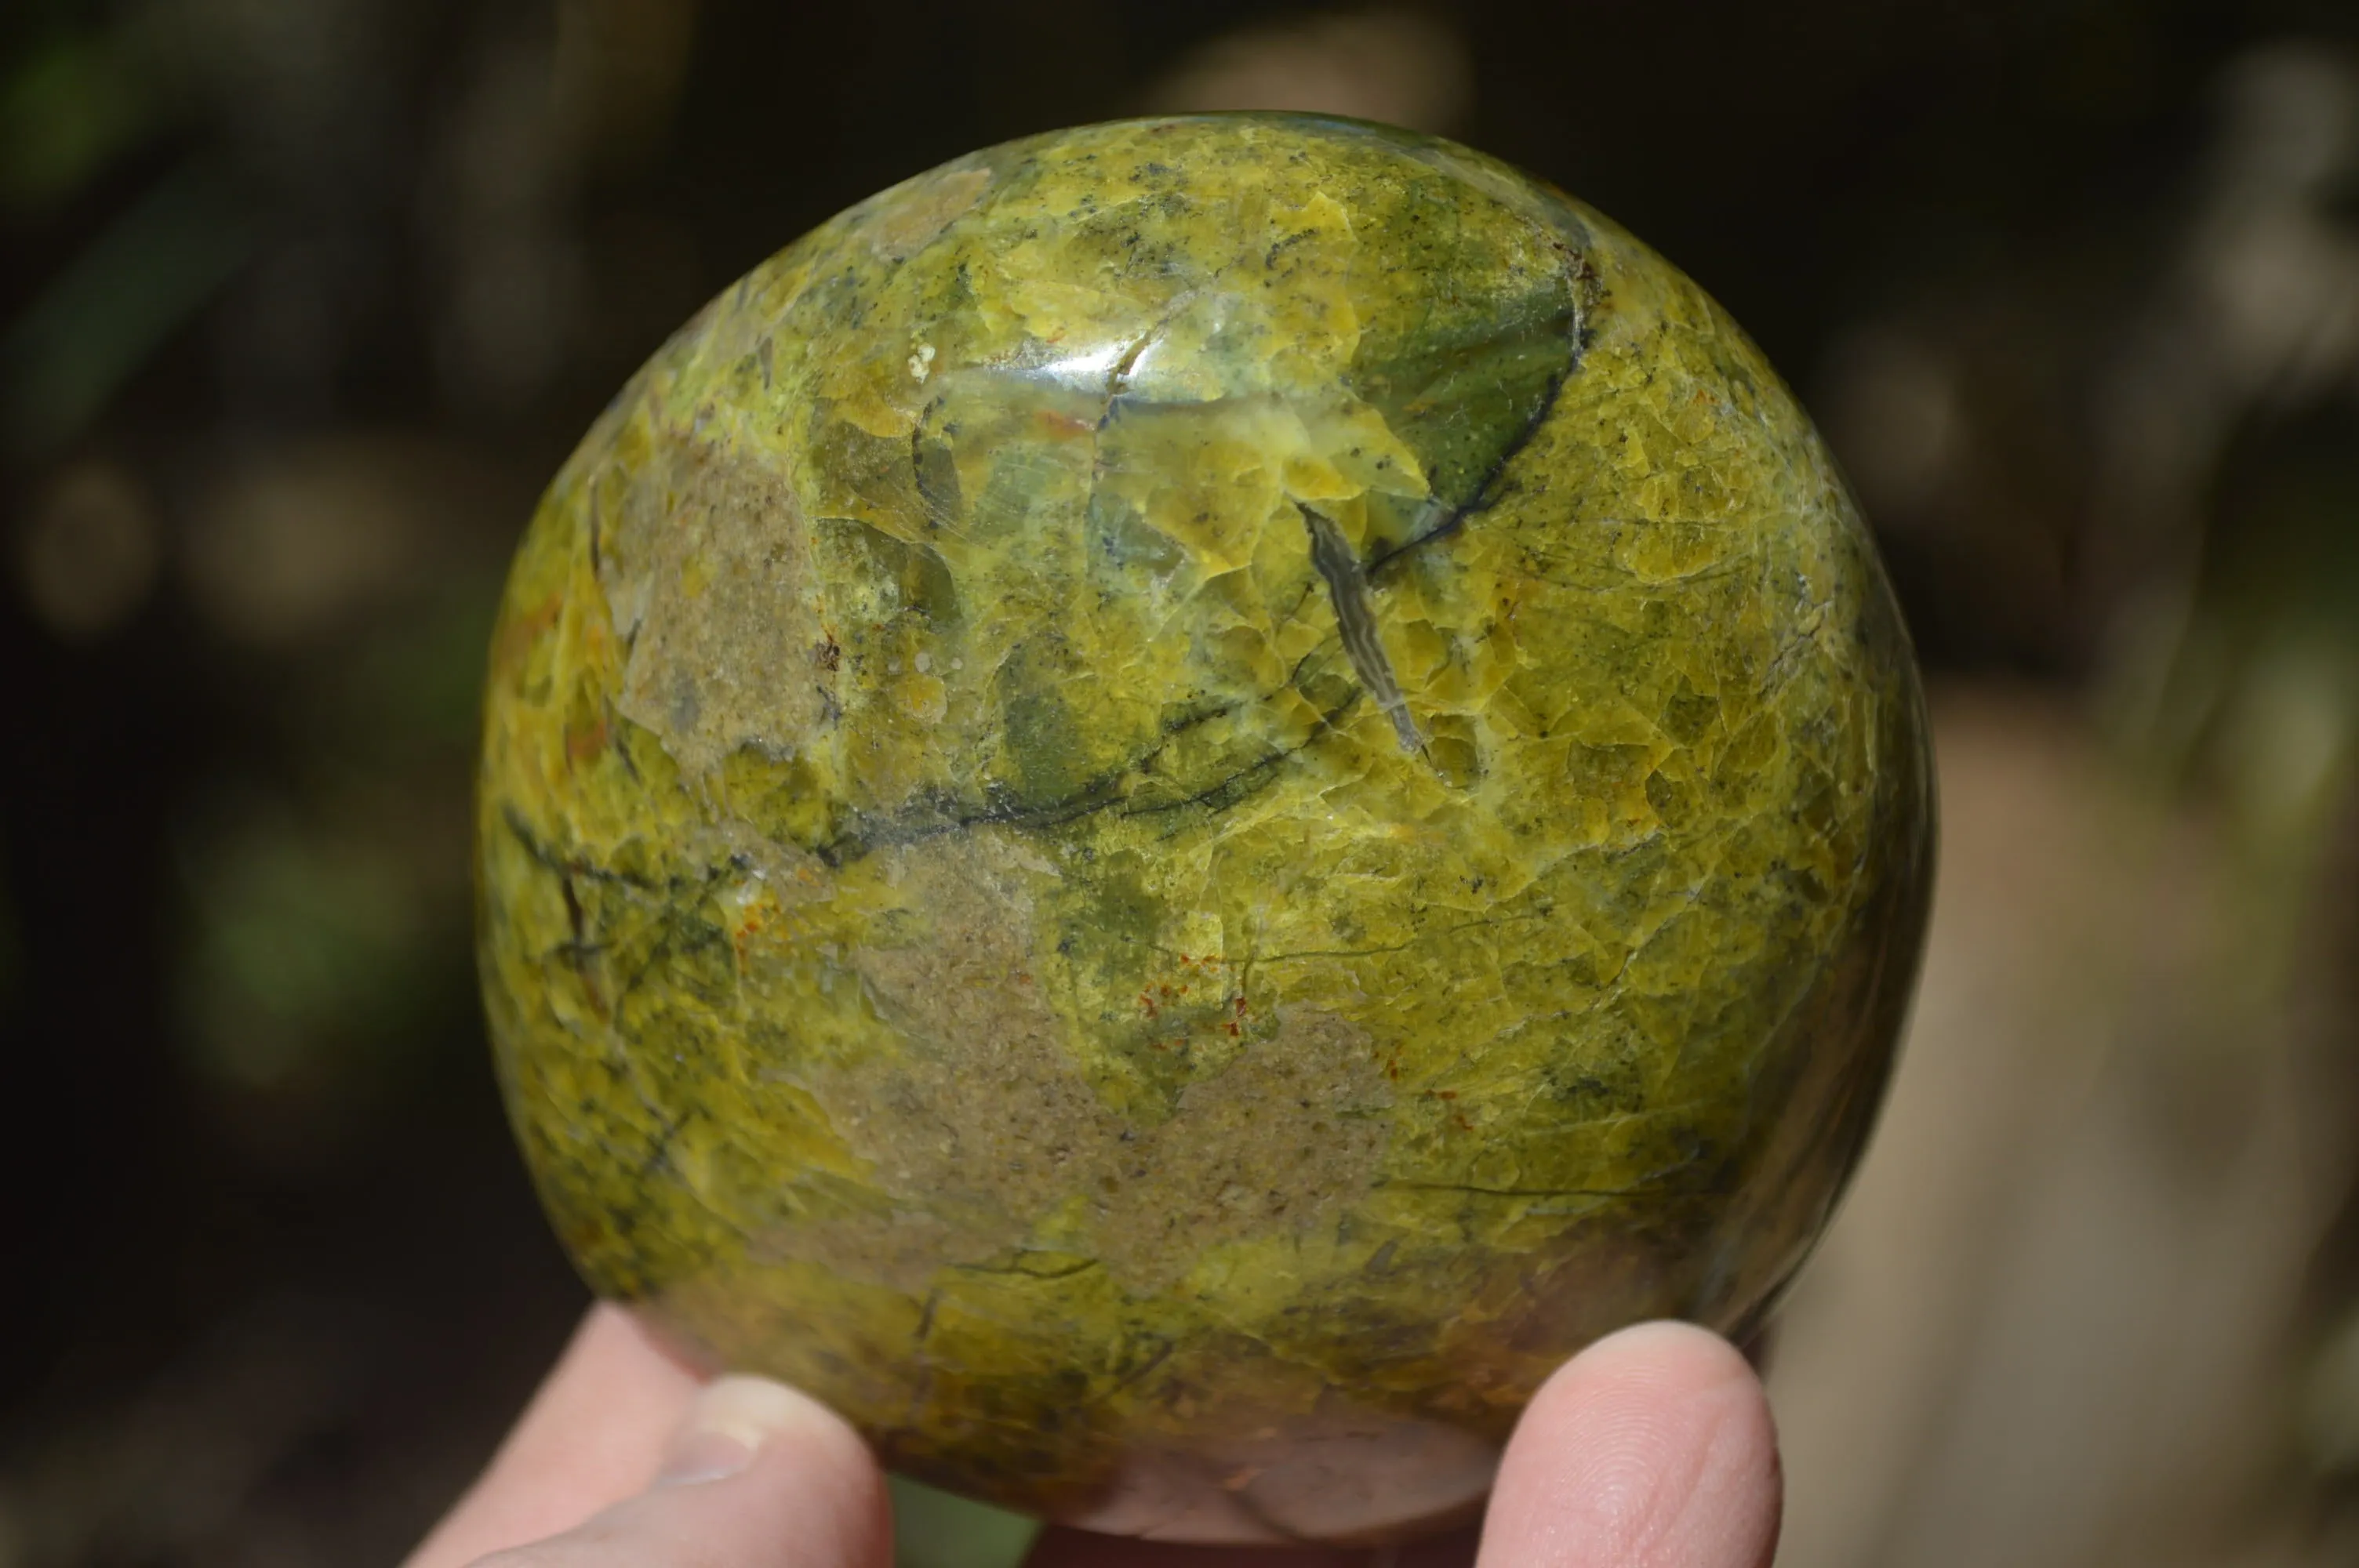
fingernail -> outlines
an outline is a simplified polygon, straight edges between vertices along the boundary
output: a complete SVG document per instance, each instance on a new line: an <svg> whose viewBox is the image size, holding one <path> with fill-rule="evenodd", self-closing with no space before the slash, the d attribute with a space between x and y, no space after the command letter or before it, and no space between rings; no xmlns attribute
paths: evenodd
<svg viewBox="0 0 2359 1568"><path fill-rule="evenodd" d="M730 1375L717 1379L700 1392L672 1443L655 1484L663 1487L702 1484L727 1479L748 1470L766 1442L810 1423L825 1413L806 1396L763 1378Z"/></svg>

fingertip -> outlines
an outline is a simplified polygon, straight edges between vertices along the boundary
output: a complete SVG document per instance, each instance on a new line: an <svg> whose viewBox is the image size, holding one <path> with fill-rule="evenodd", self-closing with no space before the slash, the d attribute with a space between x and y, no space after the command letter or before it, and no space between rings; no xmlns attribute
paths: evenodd
<svg viewBox="0 0 2359 1568"><path fill-rule="evenodd" d="M665 1437L690 1406L699 1385L693 1374L658 1346L626 1310L601 1302L587 1312L516 1425L476 1483L419 1546L406 1568L454 1568L491 1551L560 1532L643 1487L657 1469Z"/></svg>
<svg viewBox="0 0 2359 1568"><path fill-rule="evenodd" d="M1756 1568L1770 1562L1777 1538L1781 1488L1773 1418L1759 1380L1743 1357L1723 1339L1690 1325L1651 1322L1609 1336L1559 1369L1531 1402L1504 1455L1478 1561L1479 1568L1586 1568L1593 1564Z"/></svg>
<svg viewBox="0 0 2359 1568"><path fill-rule="evenodd" d="M887 1568L892 1553L890 1506L882 1473L854 1429L818 1400L758 1376L727 1376L701 1390L673 1436L666 1461L649 1491L616 1505L569 1535L542 1544L542 1554L571 1568L628 1568L640 1563L691 1562L715 1568L765 1568L791 1563L798 1568Z"/></svg>
<svg viewBox="0 0 2359 1568"><path fill-rule="evenodd" d="M787 1385L752 1375L725 1375L704 1386L690 1405L658 1477L658 1484L678 1485L732 1475L745 1468L766 1445L790 1446L800 1463L842 1484L864 1487L875 1467L864 1441L846 1421L820 1401ZM699 1457L733 1450L744 1458L723 1471L732 1461Z"/></svg>

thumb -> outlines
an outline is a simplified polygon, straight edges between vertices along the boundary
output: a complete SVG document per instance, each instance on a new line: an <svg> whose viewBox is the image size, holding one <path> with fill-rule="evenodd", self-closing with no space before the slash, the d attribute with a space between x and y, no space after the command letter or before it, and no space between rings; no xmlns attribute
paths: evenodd
<svg viewBox="0 0 2359 1568"><path fill-rule="evenodd" d="M882 1475L853 1429L813 1399L765 1379L734 1376L719 1379L699 1393L671 1443L658 1476L646 1491L614 1505L567 1532L479 1560L478 1568L888 1568L892 1557L890 1512Z"/></svg>

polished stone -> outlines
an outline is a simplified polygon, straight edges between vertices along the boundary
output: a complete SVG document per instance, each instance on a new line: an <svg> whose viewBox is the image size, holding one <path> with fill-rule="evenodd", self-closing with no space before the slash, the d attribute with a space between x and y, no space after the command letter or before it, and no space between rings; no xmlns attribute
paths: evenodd
<svg viewBox="0 0 2359 1568"><path fill-rule="evenodd" d="M793 243L706 308L624 390L550 487L518 554L492 658L479 817L482 960L502 1076L524 1148L561 1237L589 1278L702 1360L791 1379L852 1416L897 1467L988 1499L1104 1528L1197 1540L1356 1539L1414 1530L1473 1506L1516 1411L1555 1364L1615 1325L1669 1314L1742 1332L1815 1238L1871 1122L1918 960L1932 831L1923 717L1908 647L1868 535L1820 438L1752 343L1699 288L1597 213L1463 147L1352 122L1244 115L1100 125L987 149L894 188Z"/></svg>

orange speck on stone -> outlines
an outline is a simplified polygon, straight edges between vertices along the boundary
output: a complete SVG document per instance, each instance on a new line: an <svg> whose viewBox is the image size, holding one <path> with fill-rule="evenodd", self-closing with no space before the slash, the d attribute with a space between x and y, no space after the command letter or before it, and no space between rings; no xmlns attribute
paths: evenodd
<svg viewBox="0 0 2359 1568"><path fill-rule="evenodd" d="M587 762L605 748L609 738L608 725L603 717L587 729L569 730L566 733L566 752L569 763L577 764Z"/></svg>
<svg viewBox="0 0 2359 1568"><path fill-rule="evenodd" d="M1042 410L1036 413L1035 422L1044 431L1055 436L1076 437L1093 434L1097 428L1093 421L1051 410Z"/></svg>
<svg viewBox="0 0 2359 1568"><path fill-rule="evenodd" d="M533 644L545 633L557 625L566 603L562 593L552 593L528 610L506 621L500 627L494 643L490 662L495 677L520 664Z"/></svg>

